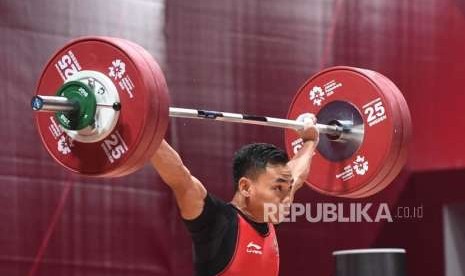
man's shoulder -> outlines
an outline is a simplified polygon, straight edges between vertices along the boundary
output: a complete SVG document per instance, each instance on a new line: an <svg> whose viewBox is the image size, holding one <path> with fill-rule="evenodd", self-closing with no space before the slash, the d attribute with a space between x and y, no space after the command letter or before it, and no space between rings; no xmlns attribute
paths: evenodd
<svg viewBox="0 0 465 276"><path fill-rule="evenodd" d="M212 207L218 212L222 212L226 214L227 215L232 214L236 214L237 212L233 205L229 202L227 202L224 200L211 193L208 193L206 198L205 205L206 208ZM209 206L206 205L208 204Z"/></svg>
<svg viewBox="0 0 465 276"><path fill-rule="evenodd" d="M204 204L203 209L200 215L196 218L192 220L184 220L185 223L190 231L191 232L197 232L209 225L211 225L219 221L227 221L231 219L236 215L236 211L234 207L229 203L208 192L204 200Z"/></svg>

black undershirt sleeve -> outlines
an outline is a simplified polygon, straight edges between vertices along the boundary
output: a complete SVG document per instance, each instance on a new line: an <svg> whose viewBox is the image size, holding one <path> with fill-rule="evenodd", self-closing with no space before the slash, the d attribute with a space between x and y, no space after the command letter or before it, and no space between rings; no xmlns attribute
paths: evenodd
<svg viewBox="0 0 465 276"><path fill-rule="evenodd" d="M197 276L211 275L215 275L223 270L227 265L234 254L237 231L237 214L234 208L230 205L208 193L204 201L204 207L200 215L196 218L192 220L183 220L186 226L191 235L193 242L193 254L195 271Z"/></svg>
<svg viewBox="0 0 465 276"><path fill-rule="evenodd" d="M258 223L250 220L231 204L225 202L211 194L207 194L201 214L196 218L192 220L183 220L192 238L193 244L193 257L194 261L195 275L200 276L207 276L216 275L224 270L234 255L237 238L238 220L238 214L242 216L257 232L264 236L268 235L269 231L267 223Z"/></svg>

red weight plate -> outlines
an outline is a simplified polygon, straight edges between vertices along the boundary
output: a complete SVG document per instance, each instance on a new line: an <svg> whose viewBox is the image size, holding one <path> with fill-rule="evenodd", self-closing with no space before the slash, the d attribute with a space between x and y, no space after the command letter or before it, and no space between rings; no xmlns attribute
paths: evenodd
<svg viewBox="0 0 465 276"><path fill-rule="evenodd" d="M394 90L390 83L386 81L386 79L376 72L364 69L358 69L371 78L383 92L391 105L393 109L393 119L395 123L397 132L396 135L399 139L397 139L390 149L392 158L386 161L383 165L386 170L385 170L383 174L378 175L377 181L374 181L369 185L359 190L345 196L352 198L358 198L370 196L380 191L389 185L394 177L400 172L395 169L399 167L399 158L403 144L404 132L404 126L402 112L396 94L399 92L398 89Z"/></svg>
<svg viewBox="0 0 465 276"><path fill-rule="evenodd" d="M386 82L387 85L391 88L391 92L394 96L399 105L400 112L402 123L402 137L401 148L400 146L398 157L391 170L384 180L370 190L359 196L360 197L365 197L370 196L377 193L381 191L389 185L397 176L400 172L404 166L407 160L409 144L411 138L412 128L410 112L406 101L402 94L396 85L389 79L380 73L373 72L377 74L377 77Z"/></svg>
<svg viewBox="0 0 465 276"><path fill-rule="evenodd" d="M123 176L138 170L147 163L147 151L152 141L155 134L160 132L159 135L164 136L166 129L158 128L161 110L159 109L160 93L165 94L167 93L156 88L156 84L151 76L152 74L151 69L145 60L143 55L126 40L118 38L106 38L116 45L117 45L126 52L131 54L132 58L138 61L138 63L143 69L142 73L147 81L148 92L153 96L150 99L150 116L148 117L146 122L147 126L146 130L135 153L133 158L124 165L114 172L113 176Z"/></svg>
<svg viewBox="0 0 465 276"><path fill-rule="evenodd" d="M147 133L153 132L156 122L151 122L154 110L151 104L153 96L150 91L150 72L142 59L129 52L109 38L97 37L84 37L71 42L61 49L53 56L44 69L37 88L37 94L44 95L53 95L68 77L81 70L88 70L97 71L109 76L118 91L122 108L117 125L112 133L102 141L91 143L83 143L71 140L61 129L51 113L36 113L36 122L41 138L47 150L54 159L63 166L70 170L81 174L95 176L120 176L125 167L139 159L143 146L142 142L146 137Z"/></svg>
<svg viewBox="0 0 465 276"><path fill-rule="evenodd" d="M165 78L164 75L159 66L152 56L144 48L137 44L127 40L119 39L139 52L149 67L153 78L155 92L158 96L157 107L159 112L157 117L158 117L156 130L152 135L146 150L140 159L141 164L147 163L156 151L158 148L165 135L169 120L169 96ZM131 173L135 170L130 167L127 173Z"/></svg>
<svg viewBox="0 0 465 276"><path fill-rule="evenodd" d="M333 67L315 75L300 89L293 101L287 117L293 119L297 118L300 114L308 112L317 114L331 103L338 102L350 103L356 109L363 119L364 131L363 141L353 154L343 160L331 161L324 157L319 150L313 158L311 172L306 182L312 188L324 194L344 197L380 182L390 170L390 166L383 166L387 163L393 164L397 154L390 149L398 147L400 140L399 132L401 127L396 114L396 106L388 96L384 95L382 87L361 71L355 68L347 67ZM299 138L295 132L286 129L285 136L286 149L292 156Z"/></svg>
<svg viewBox="0 0 465 276"><path fill-rule="evenodd" d="M157 131L152 140L146 153L146 159L149 160L157 150L161 142L164 138L169 121L169 106L170 102L168 90L165 78L163 73L157 62L154 59L145 49L138 45L133 43L134 47L138 48L151 68L152 74L155 81L156 88L159 92L159 119L157 128L164 131Z"/></svg>
<svg viewBox="0 0 465 276"><path fill-rule="evenodd" d="M360 196L365 197L378 193L389 185L401 171L407 160L408 150L409 143L411 138L411 129L412 129L410 112L407 104L402 94L395 84L386 77L381 74L376 73L380 79L382 79L390 86L392 90L392 94L395 96L400 107L400 111L403 125L403 136L401 146L397 160L392 168L391 172L387 175L383 182L378 185L371 190L366 192L366 194Z"/></svg>
<svg viewBox="0 0 465 276"><path fill-rule="evenodd" d="M401 109L402 110L403 134L403 139L401 151L400 156L398 162L398 166L400 167L399 172L403 168L408 158L408 151L410 143L412 136L412 125L411 114L407 102L402 93L394 83L386 77L380 74L381 76L385 78L387 82L391 85L394 91Z"/></svg>

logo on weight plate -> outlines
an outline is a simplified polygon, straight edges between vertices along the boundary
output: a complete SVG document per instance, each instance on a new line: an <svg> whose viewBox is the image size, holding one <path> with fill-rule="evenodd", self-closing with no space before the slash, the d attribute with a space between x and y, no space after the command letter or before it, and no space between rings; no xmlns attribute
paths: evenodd
<svg viewBox="0 0 465 276"><path fill-rule="evenodd" d="M325 94L322 88L318 86L314 86L310 91L309 94L309 98L313 103L313 104L317 106L321 106L322 101L325 99Z"/></svg>
<svg viewBox="0 0 465 276"><path fill-rule="evenodd" d="M117 59L112 62L112 66L108 67L109 71L108 75L114 79L114 80L121 79L123 76L125 72L125 67L126 67L125 63L120 60L121 59Z"/></svg>
<svg viewBox="0 0 465 276"><path fill-rule="evenodd" d="M359 175L365 175L369 168L367 159L366 161L364 156L362 156L358 155L355 161L353 161L353 169L354 169L356 174Z"/></svg>
<svg viewBox="0 0 465 276"><path fill-rule="evenodd" d="M71 151L71 147L73 146L72 141L67 139L66 136L61 136L59 140L57 142L58 151L65 155L69 154Z"/></svg>

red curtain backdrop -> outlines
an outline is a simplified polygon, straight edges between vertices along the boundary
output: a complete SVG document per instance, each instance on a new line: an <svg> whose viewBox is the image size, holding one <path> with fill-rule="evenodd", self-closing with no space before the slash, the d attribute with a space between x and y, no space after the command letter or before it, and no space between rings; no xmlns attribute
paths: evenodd
<svg viewBox="0 0 465 276"><path fill-rule="evenodd" d="M310 223L303 221L281 225L279 232L282 275L332 275L334 266L331 252L340 249L375 247L402 247L407 249L409 275L444 275L442 209L444 205L465 200L465 146L464 93L465 5L463 0L386 1L312 0L270 1L160 0L69 1L49 0L26 1L0 0L0 81L1 85L0 118L0 275L16 276L75 275L97 276L192 275L191 244L188 234L181 221L172 195L149 165L137 173L118 179L91 179L69 173L55 163L42 146L34 125L29 103L42 69L50 56L70 39L84 35L106 35L130 39L148 49L160 63L167 79L173 106L219 110L284 117L293 95L309 76L323 68L335 65L357 66L379 71L393 80L404 94L411 109L414 135L407 166L390 187L374 197L356 201L342 200L320 195L307 188L302 189L296 200L303 203L333 202L388 203L393 210L398 206L424 206L423 219L395 219L393 223ZM228 201L232 195L231 159L235 150L247 142L268 142L283 146L283 131L272 128L232 125L172 118L166 138L178 151L193 174L203 181L209 191Z"/></svg>

